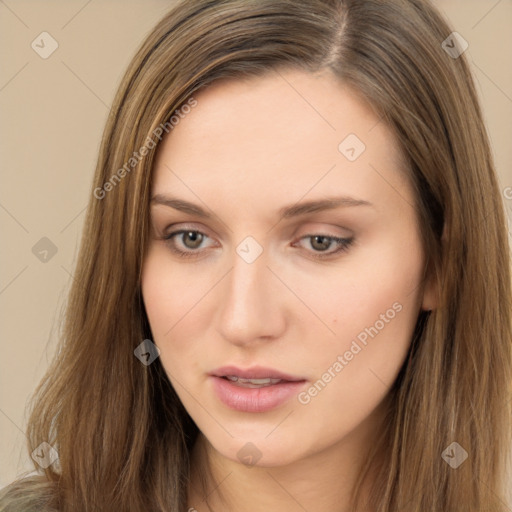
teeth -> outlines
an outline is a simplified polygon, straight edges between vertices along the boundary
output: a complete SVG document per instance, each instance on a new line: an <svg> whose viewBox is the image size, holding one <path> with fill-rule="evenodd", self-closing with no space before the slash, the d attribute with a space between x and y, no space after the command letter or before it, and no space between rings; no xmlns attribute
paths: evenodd
<svg viewBox="0 0 512 512"><path fill-rule="evenodd" d="M235 382L241 385L246 385L259 387L260 386L266 386L275 384L281 382L281 379L272 378L250 379L242 378L235 376L226 376L226 378L232 382Z"/></svg>

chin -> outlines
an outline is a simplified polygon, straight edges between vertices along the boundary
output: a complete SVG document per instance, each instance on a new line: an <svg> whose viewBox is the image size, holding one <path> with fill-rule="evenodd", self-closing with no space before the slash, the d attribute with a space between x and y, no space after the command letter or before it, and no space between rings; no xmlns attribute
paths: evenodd
<svg viewBox="0 0 512 512"><path fill-rule="evenodd" d="M268 468L284 466L294 462L300 458L300 454L293 451L294 443L284 444L279 441L266 439L262 435L260 438L240 437L231 440L229 444L222 442L218 445L210 442L216 451L223 457L237 463L242 464L250 468L255 467Z"/></svg>

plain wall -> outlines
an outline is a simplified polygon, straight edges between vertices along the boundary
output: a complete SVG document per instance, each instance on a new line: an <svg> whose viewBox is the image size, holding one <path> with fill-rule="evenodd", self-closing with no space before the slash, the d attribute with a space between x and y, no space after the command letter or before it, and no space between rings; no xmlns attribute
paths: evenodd
<svg viewBox="0 0 512 512"><path fill-rule="evenodd" d="M6 0L0 3L0 41L3 61L0 73L0 88L2 181L0 191L0 219L2 234L0 289L1 338L0 381L0 487L10 482L22 471L33 468L25 445L26 403L44 373L55 350L58 333L58 323L72 276L101 135L117 85L132 55L145 35L170 7L172 2L160 0L64 1ZM453 28L470 43L466 53L472 66L483 105L504 196L510 221L512 217L512 189L505 190L512 185L512 29L512 3L508 0L437 0L437 4L451 21ZM58 49L45 60L30 46L34 40L40 51L50 49L50 39L43 44L38 37L45 30L58 42ZM40 241L44 236L52 242Z"/></svg>

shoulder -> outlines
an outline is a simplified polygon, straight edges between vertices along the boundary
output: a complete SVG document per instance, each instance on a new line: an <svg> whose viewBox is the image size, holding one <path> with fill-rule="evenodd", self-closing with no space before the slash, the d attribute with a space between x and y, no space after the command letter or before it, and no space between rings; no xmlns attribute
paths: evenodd
<svg viewBox="0 0 512 512"><path fill-rule="evenodd" d="M13 482L0 489L0 512L59 512L57 508L51 504L55 502L56 484L47 480L46 476L36 473L32 473L27 475L20 477Z"/></svg>

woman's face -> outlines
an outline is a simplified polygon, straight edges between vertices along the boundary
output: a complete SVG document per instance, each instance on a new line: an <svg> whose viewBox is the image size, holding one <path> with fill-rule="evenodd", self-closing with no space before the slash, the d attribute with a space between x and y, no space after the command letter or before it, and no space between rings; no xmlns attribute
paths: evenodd
<svg viewBox="0 0 512 512"><path fill-rule="evenodd" d="M151 212L153 230L143 268L142 292L154 342L160 349L160 361L184 406L214 449L227 459L266 466L284 465L341 445L376 427L375 415L405 360L419 311L433 307L433 292L422 280L425 260L421 245L412 189L402 168L397 142L375 113L329 73L315 75L291 70L246 80L218 82L196 95L197 106L181 119L160 146L154 171Z"/></svg>

